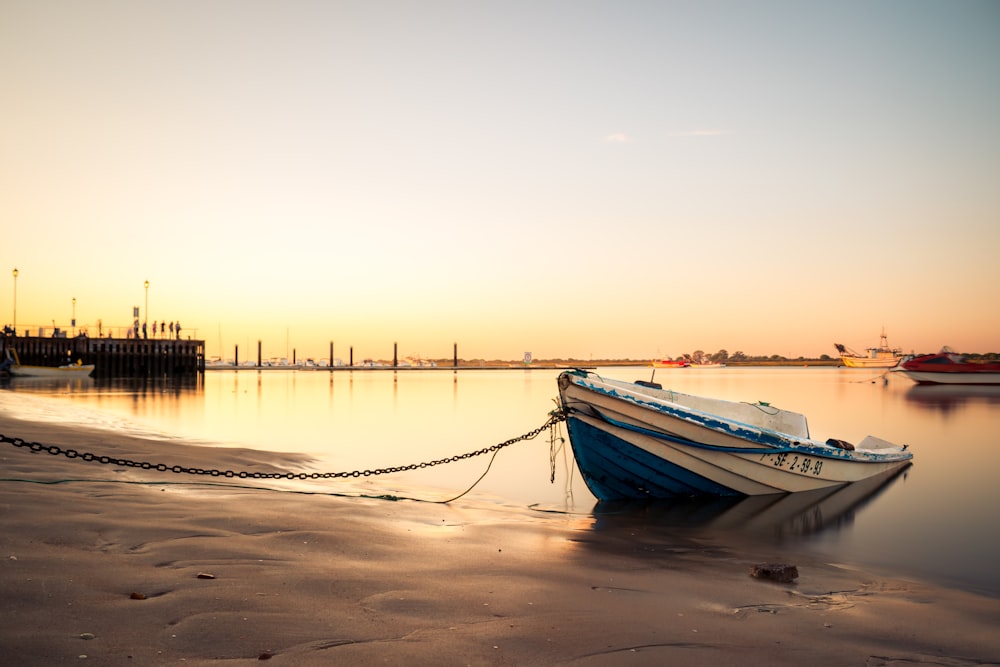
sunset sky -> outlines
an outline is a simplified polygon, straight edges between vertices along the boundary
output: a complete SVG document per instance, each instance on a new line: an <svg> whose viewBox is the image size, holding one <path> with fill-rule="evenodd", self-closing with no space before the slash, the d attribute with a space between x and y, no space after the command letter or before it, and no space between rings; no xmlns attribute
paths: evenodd
<svg viewBox="0 0 1000 667"><path fill-rule="evenodd" d="M877 343L881 328L905 351L1000 351L1000 1L901 0L828 2L517 1L1 0L0 16L0 325L17 320L18 329L71 325L74 297L77 327L127 327L148 296L148 319L182 322L185 334L206 340L208 355L255 354L258 338L269 356L324 357L332 340L338 356L390 358L396 341L400 356L451 357L454 342L462 358L649 358L702 350L809 357L834 353L834 341L859 349Z"/></svg>

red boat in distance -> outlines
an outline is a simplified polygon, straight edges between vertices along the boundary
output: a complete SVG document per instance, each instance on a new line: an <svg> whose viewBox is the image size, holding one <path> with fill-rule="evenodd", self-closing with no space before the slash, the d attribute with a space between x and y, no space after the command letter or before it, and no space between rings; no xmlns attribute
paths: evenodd
<svg viewBox="0 0 1000 667"><path fill-rule="evenodd" d="M902 373L919 384L1000 385L1000 363L967 361L963 356L946 347L938 353L916 356L901 363L894 371Z"/></svg>
<svg viewBox="0 0 1000 667"><path fill-rule="evenodd" d="M653 360L651 365L655 368L686 368L691 366L690 361L685 359L678 359L674 360L668 359L660 359L658 360Z"/></svg>

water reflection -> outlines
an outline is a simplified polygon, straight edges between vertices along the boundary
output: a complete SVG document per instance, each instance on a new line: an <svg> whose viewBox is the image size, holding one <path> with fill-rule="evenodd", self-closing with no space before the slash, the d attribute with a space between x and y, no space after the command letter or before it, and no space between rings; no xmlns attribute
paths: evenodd
<svg viewBox="0 0 1000 667"><path fill-rule="evenodd" d="M655 378L674 390L740 401L762 400L807 414L812 434L857 441L869 433L910 446L916 457L908 474L867 492L863 486L846 487L834 493L676 503L664 502L628 507L597 504L580 477L567 443L553 448L545 435L503 449L497 457L478 456L453 463L351 482L324 480L325 491L446 499L475 486L470 496L506 505L526 506L581 519L580 542L615 542L627 549L653 548L687 537L734 548L735 540L754 548L780 543L791 553L796 541L832 560L862 563L950 581L1000 596L1000 535L997 531L1000 486L995 481L1000 455L995 443L1000 420L1000 387L917 387L910 381L873 382L869 373L830 368L808 369L735 368L693 373L658 372ZM185 382L157 379L123 381L12 379L1 383L0 406L21 418L93 426L118 432L164 434L204 444L242 447L308 455L310 472L365 470L434 461L488 447L537 428L555 406L557 370L511 371L303 372L214 371ZM650 374L634 368L600 369L608 377L632 379Z"/></svg>
<svg viewBox="0 0 1000 667"><path fill-rule="evenodd" d="M744 497L698 498L644 502L629 501L615 502L599 502L595 507L593 529L601 531L616 531L639 523L665 529L682 529L729 535L735 532L763 538L769 543L786 539L817 535L827 531L836 531L852 525L857 513L881 494L897 479L904 475L907 468L833 489L819 489L807 492Z"/></svg>
<svg viewBox="0 0 1000 667"><path fill-rule="evenodd" d="M198 394L204 391L204 378L199 374L179 377L118 378L99 379L95 381L95 387L100 390L115 391L124 393L137 394L145 397L149 396L164 395L178 397L184 395Z"/></svg>
<svg viewBox="0 0 1000 667"><path fill-rule="evenodd" d="M105 378L81 377L71 378L19 376L0 378L0 388L8 389L19 392L44 394L111 393L134 395L142 397L166 395L178 396L201 392L204 388L204 379L202 375L195 374L181 377L166 376L139 378Z"/></svg>
<svg viewBox="0 0 1000 667"><path fill-rule="evenodd" d="M1000 404L1000 386L988 385L914 385L905 393L906 400L919 407L934 409L945 412L976 402L995 405Z"/></svg>
<svg viewBox="0 0 1000 667"><path fill-rule="evenodd" d="M95 380L89 376L72 378L46 377L22 376L11 376L7 377L0 377L0 388L29 393L56 394L86 391L95 386Z"/></svg>

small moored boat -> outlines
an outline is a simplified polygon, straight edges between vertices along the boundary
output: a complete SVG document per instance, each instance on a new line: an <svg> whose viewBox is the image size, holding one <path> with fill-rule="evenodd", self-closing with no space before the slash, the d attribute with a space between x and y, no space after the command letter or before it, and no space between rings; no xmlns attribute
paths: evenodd
<svg viewBox="0 0 1000 667"><path fill-rule="evenodd" d="M851 368L890 368L896 366L905 356L900 348L890 348L887 341L887 337L883 328L880 338L880 344L876 347L866 348L864 355L860 354L840 343L834 344L844 365Z"/></svg>
<svg viewBox="0 0 1000 667"><path fill-rule="evenodd" d="M66 364L58 366L42 366L21 364L16 350L8 349L7 356L0 365L0 370L4 370L12 376L33 377L79 378L89 376L95 369L95 364L83 364L79 361L73 364Z"/></svg>
<svg viewBox="0 0 1000 667"><path fill-rule="evenodd" d="M577 464L589 489L600 500L671 498L705 495L726 496L761 495L831 488L879 476L889 478L911 463L912 455L906 448L869 435L856 445L837 439L822 441L811 438L805 416L763 403L752 404L695 396L664 389L652 382L627 382L603 378L581 369L561 373L558 382L561 405L566 415L570 441Z"/></svg>
<svg viewBox="0 0 1000 667"><path fill-rule="evenodd" d="M979 363L966 360L964 356L956 353L946 346L937 354L920 355L905 361L892 372L900 372L919 384L954 384L977 385L1000 385L1000 363Z"/></svg>
<svg viewBox="0 0 1000 667"><path fill-rule="evenodd" d="M654 368L686 368L691 366L691 363L685 359L661 359L653 360L651 364Z"/></svg>

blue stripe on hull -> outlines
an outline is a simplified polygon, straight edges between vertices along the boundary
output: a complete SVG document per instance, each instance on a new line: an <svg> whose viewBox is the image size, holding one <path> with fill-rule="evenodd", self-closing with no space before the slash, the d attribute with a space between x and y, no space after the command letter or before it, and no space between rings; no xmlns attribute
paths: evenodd
<svg viewBox="0 0 1000 667"><path fill-rule="evenodd" d="M570 416L567 423L572 448L582 475L589 489L600 500L671 498L703 495L738 496L743 494L660 458L602 430L598 429Z"/></svg>

